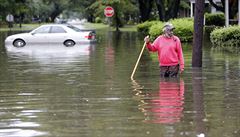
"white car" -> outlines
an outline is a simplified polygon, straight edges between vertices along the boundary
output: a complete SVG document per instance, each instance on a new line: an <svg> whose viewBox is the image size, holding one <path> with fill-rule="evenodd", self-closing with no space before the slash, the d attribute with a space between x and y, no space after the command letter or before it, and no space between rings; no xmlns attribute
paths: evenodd
<svg viewBox="0 0 240 137"><path fill-rule="evenodd" d="M5 39L5 44L8 45L12 45L16 47L22 47L27 46L33 44L62 44L68 47L74 46L76 44L88 43L95 42L96 40L96 34L94 30L84 30L69 24L49 24L47 25L43 25L35 29L28 33L22 33L9 36Z"/></svg>

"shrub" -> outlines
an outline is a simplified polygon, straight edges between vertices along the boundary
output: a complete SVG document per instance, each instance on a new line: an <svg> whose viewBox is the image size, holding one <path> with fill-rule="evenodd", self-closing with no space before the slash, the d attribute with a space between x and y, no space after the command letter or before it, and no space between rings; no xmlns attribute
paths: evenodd
<svg viewBox="0 0 240 137"><path fill-rule="evenodd" d="M218 28L220 27L212 26L204 26L204 31L206 35L207 33L208 37L212 31L217 28Z"/></svg>
<svg viewBox="0 0 240 137"><path fill-rule="evenodd" d="M239 49L240 47L240 27L238 26L232 26L230 27L217 29L213 30L213 31L210 35L210 40L213 46L216 47L221 47L228 50L229 49Z"/></svg>
<svg viewBox="0 0 240 137"><path fill-rule="evenodd" d="M134 25L134 21L132 20L128 20L127 23L129 25Z"/></svg>
<svg viewBox="0 0 240 137"><path fill-rule="evenodd" d="M210 13L206 13L205 16L205 25L210 26L224 26L225 24L225 18L223 13L213 13L215 14Z"/></svg>
<svg viewBox="0 0 240 137"><path fill-rule="evenodd" d="M154 24L158 23L160 21L144 21L146 22L137 25L137 31L147 35L148 33L149 35L149 28Z"/></svg>
<svg viewBox="0 0 240 137"><path fill-rule="evenodd" d="M172 20L172 24L174 25L176 29L174 30L174 34L178 36L180 36L178 37L182 40L180 41L188 42L193 40L193 33L194 29L193 24L193 18L180 18L182 19L178 19Z"/></svg>
<svg viewBox="0 0 240 137"><path fill-rule="evenodd" d="M193 37L193 19L191 18L180 18L182 19L178 19L170 20L170 22L175 26L174 33L174 34L180 38L182 42L188 42L192 41ZM151 35L151 39L155 39L156 38L163 33L162 30L164 23L165 22L158 22L158 23L151 26L149 30L149 34Z"/></svg>
<svg viewBox="0 0 240 137"><path fill-rule="evenodd" d="M164 25L164 22L159 22L153 25L149 28L149 33L151 37L151 40L153 40L157 38L158 36L162 34L162 29Z"/></svg>
<svg viewBox="0 0 240 137"><path fill-rule="evenodd" d="M100 17L96 17L95 19L95 23L102 23L102 21Z"/></svg>
<svg viewBox="0 0 240 137"><path fill-rule="evenodd" d="M205 31L208 36L215 28L217 28L221 27L225 25L225 17L223 13L206 13L205 16Z"/></svg>
<svg viewBox="0 0 240 137"><path fill-rule="evenodd" d="M23 23L28 24L26 23L31 23L31 19L29 18L24 18L23 21Z"/></svg>

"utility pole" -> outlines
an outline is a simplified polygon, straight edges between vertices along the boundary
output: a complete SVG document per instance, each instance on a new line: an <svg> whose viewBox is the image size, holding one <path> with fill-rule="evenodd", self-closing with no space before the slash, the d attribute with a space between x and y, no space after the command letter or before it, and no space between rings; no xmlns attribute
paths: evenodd
<svg viewBox="0 0 240 137"><path fill-rule="evenodd" d="M229 1L227 0L225 0L225 26L228 27L229 27Z"/></svg>

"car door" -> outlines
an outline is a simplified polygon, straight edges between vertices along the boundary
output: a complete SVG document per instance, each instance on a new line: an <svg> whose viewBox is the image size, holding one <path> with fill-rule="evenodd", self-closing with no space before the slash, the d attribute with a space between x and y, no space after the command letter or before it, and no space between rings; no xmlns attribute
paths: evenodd
<svg viewBox="0 0 240 137"><path fill-rule="evenodd" d="M49 43L49 38L50 30L51 26L45 26L38 28L38 29L31 33L31 37L28 39L29 43L38 44L45 43Z"/></svg>
<svg viewBox="0 0 240 137"><path fill-rule="evenodd" d="M61 26L52 26L50 31L50 35L49 39L50 43L55 44L62 44L66 39L67 35L67 31Z"/></svg>

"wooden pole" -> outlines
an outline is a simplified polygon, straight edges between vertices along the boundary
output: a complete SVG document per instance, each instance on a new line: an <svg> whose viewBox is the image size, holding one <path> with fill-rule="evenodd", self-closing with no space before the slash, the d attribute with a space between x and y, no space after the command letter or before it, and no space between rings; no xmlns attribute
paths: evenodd
<svg viewBox="0 0 240 137"><path fill-rule="evenodd" d="M143 52L146 46L146 42L144 42L144 44L140 53L137 61L134 68L132 73L131 76L131 80L134 80L133 77L137 68L139 62Z"/></svg>

